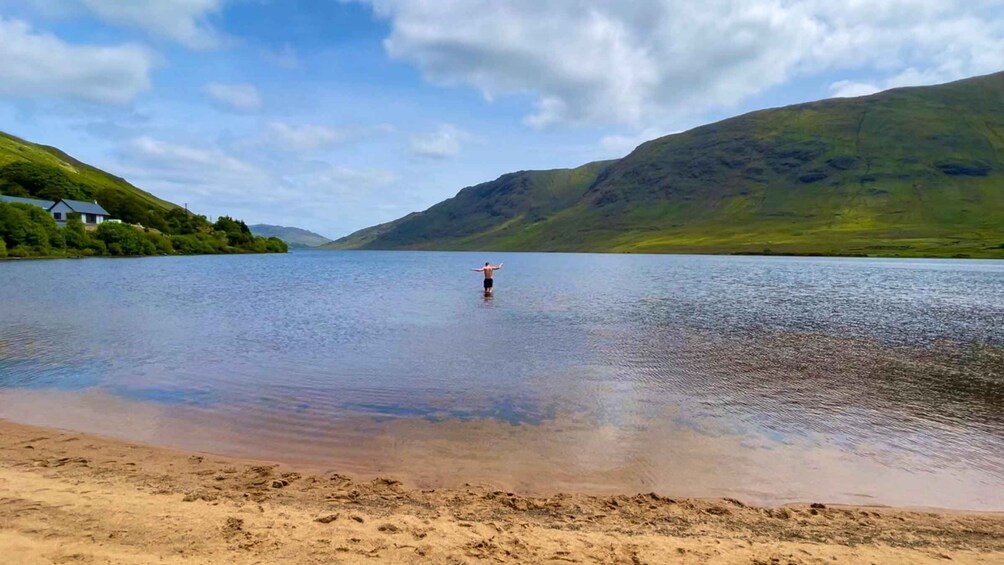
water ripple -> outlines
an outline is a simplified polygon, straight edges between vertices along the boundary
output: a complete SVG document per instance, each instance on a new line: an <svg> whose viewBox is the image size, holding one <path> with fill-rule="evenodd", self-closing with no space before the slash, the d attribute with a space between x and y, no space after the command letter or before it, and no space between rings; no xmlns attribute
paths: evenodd
<svg viewBox="0 0 1004 565"><path fill-rule="evenodd" d="M809 440L855 457L914 472L974 470L1004 478L1004 266L1003 262L516 254L492 254L492 260L505 260L494 300L484 301L470 267L486 260L482 253L296 253L285 256L211 257L0 263L0 389L96 389L135 401L207 410L228 424L279 444L295 437L298 451L346 440L333 426L351 413L383 420L418 418L434 422L492 420L511 425L538 425L575 413L616 434L624 453L644 452L653 425L664 422L706 434L731 434L753 443L780 446ZM659 482L659 468L638 455L637 470L647 480Z"/></svg>

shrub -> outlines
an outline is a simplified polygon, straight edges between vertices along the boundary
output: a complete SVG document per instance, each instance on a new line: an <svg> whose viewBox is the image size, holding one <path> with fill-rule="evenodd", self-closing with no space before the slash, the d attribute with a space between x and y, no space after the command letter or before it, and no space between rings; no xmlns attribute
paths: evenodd
<svg viewBox="0 0 1004 565"><path fill-rule="evenodd" d="M205 217L191 213L179 208L175 208L170 210L163 215L163 219L166 226L164 229L153 225L150 226L174 235L191 235L209 229L210 225L208 221Z"/></svg>
<svg viewBox="0 0 1004 565"><path fill-rule="evenodd" d="M252 245L254 241L254 237L246 224L242 221L237 221L227 216L221 216L213 226L214 230L224 234L230 246L242 248Z"/></svg>
<svg viewBox="0 0 1004 565"><path fill-rule="evenodd" d="M104 242L110 254L118 256L135 256L152 255L157 252L157 246L145 233L129 225L113 223L102 223L97 229L95 237Z"/></svg>
<svg viewBox="0 0 1004 565"><path fill-rule="evenodd" d="M88 237L83 224L78 214L71 213L68 218L63 233L67 248L74 249L83 249L87 247L88 241Z"/></svg>
<svg viewBox="0 0 1004 565"><path fill-rule="evenodd" d="M267 241L266 251L272 253L288 253L288 245L282 240L276 237L269 237Z"/></svg>
<svg viewBox="0 0 1004 565"><path fill-rule="evenodd" d="M49 255L53 249L62 250L65 246L65 240L59 228L47 211L36 206L25 204L12 204L0 203L0 239L4 240L9 250L23 246L30 248L37 248L42 256Z"/></svg>
<svg viewBox="0 0 1004 565"><path fill-rule="evenodd" d="M39 252L28 246L20 245L8 251L8 256L11 257L23 258L39 256Z"/></svg>
<svg viewBox="0 0 1004 565"><path fill-rule="evenodd" d="M84 247L84 255L91 256L103 256L108 254L108 250L106 245L102 240L89 236L88 236L85 249Z"/></svg>
<svg viewBox="0 0 1004 565"><path fill-rule="evenodd" d="M0 203L0 239L3 239L11 249L21 244L26 240L28 228L28 218L25 212L20 207L10 204Z"/></svg>
<svg viewBox="0 0 1004 565"><path fill-rule="evenodd" d="M217 247L212 244L213 239L209 234L203 233L196 233L196 234L173 236L171 239L174 249L183 254L212 254L220 252Z"/></svg>
<svg viewBox="0 0 1004 565"><path fill-rule="evenodd" d="M175 252L171 239L161 234L148 231L145 235L154 245L156 249L156 253L167 255L174 254Z"/></svg>

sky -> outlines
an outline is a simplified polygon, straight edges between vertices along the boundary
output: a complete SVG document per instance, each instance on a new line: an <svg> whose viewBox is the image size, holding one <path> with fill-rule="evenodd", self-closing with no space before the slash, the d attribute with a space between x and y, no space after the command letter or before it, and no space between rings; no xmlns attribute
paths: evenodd
<svg viewBox="0 0 1004 565"><path fill-rule="evenodd" d="M837 96L859 96L894 87L933 84L1004 70L1004 0L370 0L0 0L0 131L54 146L159 196L213 218L226 214L249 222L303 227L333 238L428 207L467 187L516 170L574 167L590 161L623 157L641 142L753 110Z"/></svg>

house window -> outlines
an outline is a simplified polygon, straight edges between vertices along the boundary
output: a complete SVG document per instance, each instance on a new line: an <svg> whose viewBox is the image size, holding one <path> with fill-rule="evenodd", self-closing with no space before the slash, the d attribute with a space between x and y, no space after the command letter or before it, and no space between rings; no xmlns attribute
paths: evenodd
<svg viewBox="0 0 1004 565"><path fill-rule="evenodd" d="M60 212L54 212L53 215L54 219L58 221L62 221L63 220L62 213Z"/></svg>
<svg viewBox="0 0 1004 565"><path fill-rule="evenodd" d="M97 222L96 215L94 214L86 214L86 223L90 224L94 224Z"/></svg>

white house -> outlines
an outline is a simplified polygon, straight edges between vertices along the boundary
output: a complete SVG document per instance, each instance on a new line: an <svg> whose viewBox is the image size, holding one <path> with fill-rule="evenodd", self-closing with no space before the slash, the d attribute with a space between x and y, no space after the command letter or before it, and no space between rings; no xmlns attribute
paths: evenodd
<svg viewBox="0 0 1004 565"><path fill-rule="evenodd" d="M48 211L56 221L59 226L65 227L69 213L77 213L86 227L93 228L110 219L110 214L96 202L86 202L62 199L54 202L36 199L0 195L0 202L26 204L35 205Z"/></svg>
<svg viewBox="0 0 1004 565"><path fill-rule="evenodd" d="M69 213L78 213L84 225L90 227L99 225L110 218L110 214L96 202L86 202L60 199L49 210L59 226L65 226Z"/></svg>

